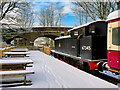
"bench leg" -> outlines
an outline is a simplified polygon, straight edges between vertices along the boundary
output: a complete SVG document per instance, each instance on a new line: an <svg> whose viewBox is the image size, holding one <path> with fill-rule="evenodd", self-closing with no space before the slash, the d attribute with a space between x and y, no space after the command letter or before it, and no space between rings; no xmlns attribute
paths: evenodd
<svg viewBox="0 0 120 90"><path fill-rule="evenodd" d="M12 58L12 55L8 56L11 58Z"/></svg>
<svg viewBox="0 0 120 90"><path fill-rule="evenodd" d="M24 84L26 84L26 76L25 74L24 80Z"/></svg>

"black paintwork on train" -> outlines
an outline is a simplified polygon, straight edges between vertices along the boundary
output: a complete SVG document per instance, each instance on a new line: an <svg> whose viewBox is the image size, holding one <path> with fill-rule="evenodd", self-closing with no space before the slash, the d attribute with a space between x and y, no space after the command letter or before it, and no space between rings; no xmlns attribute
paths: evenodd
<svg viewBox="0 0 120 90"><path fill-rule="evenodd" d="M87 30L87 34L83 36L80 40L80 54L82 58L86 59L95 60L102 59L106 59L107 57L107 52L106 54L107 50L107 23L105 22L98 22L91 24L88 26L89 30ZM94 33L91 33L90 31L90 27L92 26L96 27L93 29Z"/></svg>
<svg viewBox="0 0 120 90"><path fill-rule="evenodd" d="M91 36L88 36L81 38L80 43L80 52L81 58L93 60L104 59L108 58L107 57L107 52L106 54L107 48L106 37L104 36L95 36L89 35Z"/></svg>
<svg viewBox="0 0 120 90"><path fill-rule="evenodd" d="M106 59L107 57L107 52L106 54L107 50L107 22L103 21L96 21L98 22L94 22L90 24L76 29L71 31L70 32L71 37L66 38L58 39L55 40L55 51L64 53L69 54L75 56L79 56L84 60L93 60ZM79 35L75 35L76 31L78 34Z"/></svg>
<svg viewBox="0 0 120 90"><path fill-rule="evenodd" d="M55 49L56 51L68 54L75 56L77 56L77 42L76 44L77 40L78 39L66 38L64 39L56 40L55 43Z"/></svg>

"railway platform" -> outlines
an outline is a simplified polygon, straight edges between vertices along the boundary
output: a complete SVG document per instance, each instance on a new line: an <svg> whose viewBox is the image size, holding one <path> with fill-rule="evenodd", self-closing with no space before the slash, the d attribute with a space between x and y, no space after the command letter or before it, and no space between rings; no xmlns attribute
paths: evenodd
<svg viewBox="0 0 120 90"><path fill-rule="evenodd" d="M30 86L19 86L14 88L118 88L118 86L101 79L85 72L74 67L55 58L51 56L47 55L42 52L38 51L30 51L30 57L29 57L34 63L33 68L35 73L31 78L33 84ZM31 69L30 66L29 69Z"/></svg>

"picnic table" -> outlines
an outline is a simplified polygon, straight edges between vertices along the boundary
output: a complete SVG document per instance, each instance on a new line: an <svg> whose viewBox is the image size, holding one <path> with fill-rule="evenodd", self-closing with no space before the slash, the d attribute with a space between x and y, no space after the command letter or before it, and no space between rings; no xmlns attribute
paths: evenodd
<svg viewBox="0 0 120 90"><path fill-rule="evenodd" d="M28 48L14 48L16 49L11 49L11 52L28 52Z"/></svg>
<svg viewBox="0 0 120 90"><path fill-rule="evenodd" d="M21 56L24 56L25 58L25 56L30 54L30 52L5 52L3 53L9 57L14 56L19 56L17 57Z"/></svg>
<svg viewBox="0 0 120 90"><path fill-rule="evenodd" d="M26 67L28 64L33 64L33 61L30 59L26 59L22 58L24 59L17 59L19 60L15 59L17 60L13 59L0 59L0 67L1 65L0 70L0 77L3 77L1 78L0 79L4 80L5 79L15 78L24 77L24 84L26 84L26 75L29 74L34 74L34 71L30 70L27 70Z"/></svg>

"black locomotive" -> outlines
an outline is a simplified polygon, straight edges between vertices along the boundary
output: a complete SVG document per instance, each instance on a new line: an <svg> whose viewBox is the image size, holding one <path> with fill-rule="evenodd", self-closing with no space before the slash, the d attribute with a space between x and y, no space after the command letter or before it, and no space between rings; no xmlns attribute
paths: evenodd
<svg viewBox="0 0 120 90"><path fill-rule="evenodd" d="M69 35L67 36L62 36L58 38L55 39L55 50L51 50L51 54L59 59L71 64L76 67L82 68L86 68L91 70L95 70L96 68L95 64L97 64L93 62L105 61L107 60L107 28L107 22L105 21L96 21L89 23L69 30Z"/></svg>

